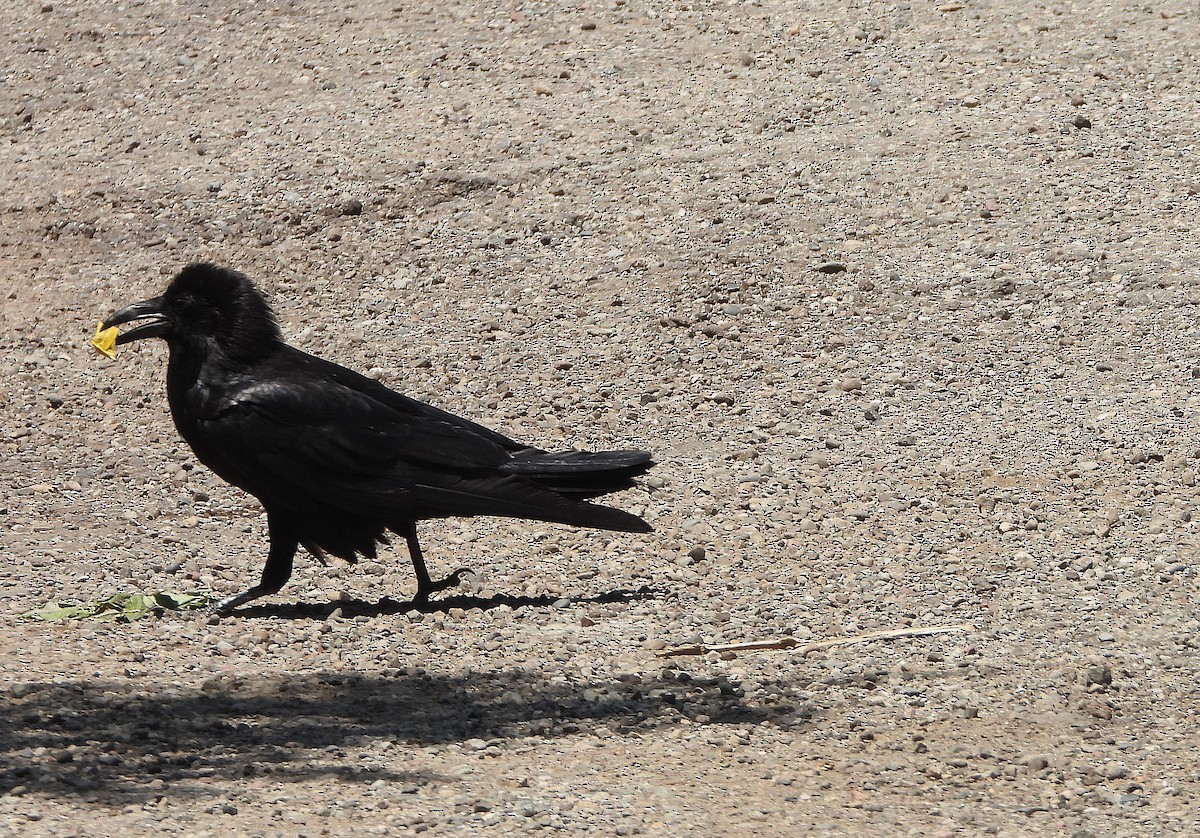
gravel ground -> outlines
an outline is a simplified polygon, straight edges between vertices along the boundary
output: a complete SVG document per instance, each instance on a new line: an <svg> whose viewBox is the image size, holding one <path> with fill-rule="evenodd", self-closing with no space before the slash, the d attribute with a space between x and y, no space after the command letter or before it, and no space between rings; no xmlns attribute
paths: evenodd
<svg viewBox="0 0 1200 838"><path fill-rule="evenodd" d="M295 835L560 833L599 835L1179 835L1199 833L1197 543L1200 538L1196 304L1200 17L1188 2L685 2L397 3L64 2L0 4L0 547L0 833L27 835ZM413 572L402 547L355 567L302 564L284 592L227 619L177 612L131 624L18 622L15 615L52 597L92 598L134 589L233 593L257 577L266 551L265 521L256 503L200 468L172 429L163 391L165 347L138 344L110 363L85 347L98 317L156 292L183 264L203 257L248 272L270 293L291 342L542 447L647 446L661 462L645 485L612 501L653 521L656 533L635 537L497 519L428 523L422 530L432 572L474 566L474 582L421 613L408 608ZM661 658L663 647L957 624L969 631L798 654L793 649Z"/></svg>

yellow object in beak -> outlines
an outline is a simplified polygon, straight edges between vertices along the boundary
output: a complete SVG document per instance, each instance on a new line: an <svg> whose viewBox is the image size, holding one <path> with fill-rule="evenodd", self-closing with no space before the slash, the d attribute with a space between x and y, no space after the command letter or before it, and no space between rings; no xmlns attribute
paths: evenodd
<svg viewBox="0 0 1200 838"><path fill-rule="evenodd" d="M97 323L97 330L90 342L91 346L101 353L112 359L116 359L116 342L119 330L116 325L104 330L102 321Z"/></svg>

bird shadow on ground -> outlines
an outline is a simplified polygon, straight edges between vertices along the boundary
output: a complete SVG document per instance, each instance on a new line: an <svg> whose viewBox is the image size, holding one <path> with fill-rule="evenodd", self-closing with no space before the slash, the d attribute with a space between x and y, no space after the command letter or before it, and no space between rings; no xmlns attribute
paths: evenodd
<svg viewBox="0 0 1200 838"><path fill-rule="evenodd" d="M421 605L385 597L374 603L355 599L321 602L300 602L289 604L264 604L244 606L229 615L252 619L267 618L284 619L324 619L339 608L343 617L374 616L392 616L415 611L427 614L445 612L453 608L489 610L504 606L516 609L523 607L550 607L565 601L570 604L616 604L661 598L666 592L647 586L632 590L621 589L594 595L577 597L558 595L519 596L500 594L489 597L469 595L446 595Z"/></svg>
<svg viewBox="0 0 1200 838"><path fill-rule="evenodd" d="M72 681L24 685L0 697L0 793L72 796L86 802L120 805L172 796L217 796L225 783L242 783L252 776L268 782L292 782L324 777L367 784L380 780L412 786L440 782L437 774L398 768L421 748L467 742L534 744L561 737L600 735L637 735L668 726L684 724L772 724L784 727L807 726L816 712L791 683L780 680L749 696L723 677L699 677L665 668L651 673L621 675L612 680L569 680L517 669L438 676L417 670L378 674L318 672L301 675L225 673L187 690L146 680Z"/></svg>

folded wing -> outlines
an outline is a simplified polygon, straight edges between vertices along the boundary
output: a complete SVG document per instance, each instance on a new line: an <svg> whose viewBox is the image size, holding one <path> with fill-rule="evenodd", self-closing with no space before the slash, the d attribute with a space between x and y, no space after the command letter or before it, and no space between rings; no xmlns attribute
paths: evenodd
<svg viewBox="0 0 1200 838"><path fill-rule="evenodd" d="M629 513L576 500L559 493L589 497L629 486L632 475L645 470L650 456L644 452L570 452L551 454L523 446L498 433L402 395L339 366L295 351L216 400L198 423L193 448L215 472L258 497L270 511L286 511L295 521L320 520L323 533L339 513L359 523L365 518L393 528L418 519L450 516L501 515L628 531L647 531L649 526Z"/></svg>

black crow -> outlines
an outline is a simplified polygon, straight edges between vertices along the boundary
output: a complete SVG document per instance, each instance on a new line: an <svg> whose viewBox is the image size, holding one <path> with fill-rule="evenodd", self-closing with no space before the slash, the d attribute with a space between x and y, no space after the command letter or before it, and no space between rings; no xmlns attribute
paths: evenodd
<svg viewBox="0 0 1200 838"><path fill-rule="evenodd" d="M507 516L629 532L650 532L651 526L631 513L583 501L632 486L634 478L653 465L650 452L636 450L551 453L515 442L502 434L393 391L378 382L285 344L269 304L245 275L209 264L193 264L183 269L160 296L121 308L102 324L105 329L136 321L137 325L116 337L117 345L156 336L168 344L167 394L174 423L197 457L220 477L259 498L267 513L270 547L260 583L213 606L222 613L281 589L291 575L294 555L300 545L323 562L325 552L354 563L359 554L373 558L388 529L405 537L418 579L414 604L426 604L430 593L458 585L463 569L436 583L429 578L417 539L416 521L453 516Z"/></svg>

